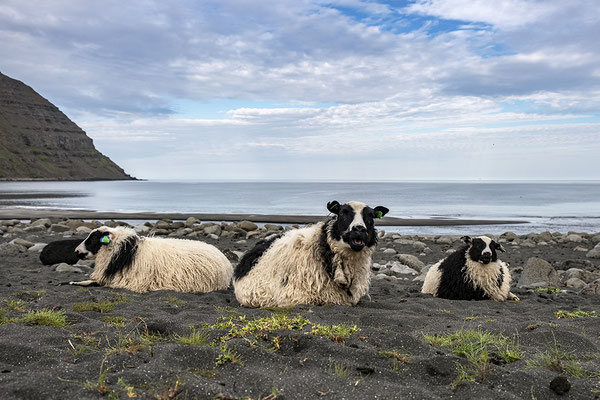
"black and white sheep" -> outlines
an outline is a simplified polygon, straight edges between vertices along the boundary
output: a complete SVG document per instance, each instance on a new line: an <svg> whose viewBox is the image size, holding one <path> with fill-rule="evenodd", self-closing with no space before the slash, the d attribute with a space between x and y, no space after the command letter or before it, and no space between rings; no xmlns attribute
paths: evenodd
<svg viewBox="0 0 600 400"><path fill-rule="evenodd" d="M355 305L368 292L370 280L372 256L378 241L373 219L383 217L389 210L384 207L369 208L366 204L354 201L343 204L334 201L327 204L327 209L335 215L328 220L303 228L291 230L281 236L262 242L243 256L235 270L233 284L236 297L241 305L252 307L276 306L282 307L300 304L328 304Z"/></svg>
<svg viewBox="0 0 600 400"><path fill-rule="evenodd" d="M443 260L432 266L427 272L421 293L428 293L441 298L459 300L478 300L491 299L497 301L518 300L517 296L510 292L511 276L506 263L497 258L497 251L504 251L503 246L486 236L480 236L472 239L467 236L462 238L466 244Z"/></svg>
<svg viewBox="0 0 600 400"><path fill-rule="evenodd" d="M127 289L137 292L144 292L158 290L173 290L181 292L208 292L228 288L233 272L231 262L215 247L206 243L192 240L138 236L133 229L124 227L109 228L105 226L93 230L85 240L76 248L76 252L90 258L95 257L95 267L88 281L69 283L84 286L95 285Z"/></svg>
<svg viewBox="0 0 600 400"><path fill-rule="evenodd" d="M39 258L43 265L49 265L61 263L76 264L81 257L75 252L76 247L81 243L81 239L67 239L50 242L42 249Z"/></svg>

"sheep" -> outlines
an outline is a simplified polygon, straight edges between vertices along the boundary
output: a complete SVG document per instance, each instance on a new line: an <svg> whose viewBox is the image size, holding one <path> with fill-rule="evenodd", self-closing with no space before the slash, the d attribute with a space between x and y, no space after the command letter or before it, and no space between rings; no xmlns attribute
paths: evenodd
<svg viewBox="0 0 600 400"><path fill-rule="evenodd" d="M486 236L480 236L473 239L465 235L462 239L467 244L431 267L427 273L423 284L422 293L428 293L441 298L459 300L478 300L491 299L496 301L519 300L517 296L510 292L511 277L507 264L497 258L497 250L503 252L504 248L498 243Z"/></svg>
<svg viewBox="0 0 600 400"><path fill-rule="evenodd" d="M59 240L48 243L42 250L39 257L40 261L45 265L49 265L61 263L76 264L80 258L75 251L76 247L81 243L81 239L67 239L65 240Z"/></svg>
<svg viewBox="0 0 600 400"><path fill-rule="evenodd" d="M158 290L172 290L182 292L208 292L228 288L233 272L231 262L215 247L203 242L191 240L149 237L139 237L132 228L120 227L112 228L104 226L92 231L86 239L76 248L76 252L87 257L96 259L94 271L90 276L91 280L69 283L82 286L92 285L126 289L140 293Z"/></svg>
<svg viewBox="0 0 600 400"><path fill-rule="evenodd" d="M234 273L233 284L235 296L241 305L249 307L260 307L271 306L284 307L299 304L334 304L354 306L368 292L370 280L372 256L378 241L373 219L382 217L390 210L381 206L370 208L364 203L352 201L342 205L336 201L327 203L327 209L335 215L327 220L302 228L290 230L284 234L259 243L242 257Z"/></svg>

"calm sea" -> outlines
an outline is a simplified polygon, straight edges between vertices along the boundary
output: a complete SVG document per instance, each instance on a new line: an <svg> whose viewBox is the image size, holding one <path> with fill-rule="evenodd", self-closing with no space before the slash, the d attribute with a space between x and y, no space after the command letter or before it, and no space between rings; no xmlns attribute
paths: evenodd
<svg viewBox="0 0 600 400"><path fill-rule="evenodd" d="M334 199L339 201L360 200L372 206L381 205L389 207L391 216L406 218L441 218L526 220L530 222L524 225L469 227L407 227L387 229L407 233L500 233L508 230L516 232L566 231L600 232L600 182L395 182L373 183L341 183L221 182L125 181L101 182L0 182L0 208L19 207L61 209L78 209L127 212L234 213L296 214L327 215L326 203Z"/></svg>

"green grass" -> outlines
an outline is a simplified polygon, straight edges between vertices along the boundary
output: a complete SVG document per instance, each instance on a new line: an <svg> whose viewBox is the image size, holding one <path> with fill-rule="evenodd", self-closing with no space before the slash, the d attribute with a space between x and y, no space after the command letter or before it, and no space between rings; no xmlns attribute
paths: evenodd
<svg viewBox="0 0 600 400"><path fill-rule="evenodd" d="M526 368L530 369L541 368L568 375L572 377L581 379L588 378L600 378L600 372L586 369L581 365L581 361L577 359L574 352L569 352L563 351L553 335L553 341L546 344L547 350L538 354L531 360L526 360Z"/></svg>
<svg viewBox="0 0 600 400"><path fill-rule="evenodd" d="M22 291L16 292L15 291L14 296L22 300L29 302L34 301L38 299L47 291L43 290L40 290L36 291L30 290L32 291Z"/></svg>
<svg viewBox="0 0 600 400"><path fill-rule="evenodd" d="M536 291L549 294L555 294L562 293L562 290L556 287L548 286L550 287L540 287L535 289Z"/></svg>
<svg viewBox="0 0 600 400"><path fill-rule="evenodd" d="M5 299L4 302L7 308L15 311L24 312L26 311L26 302L20 299Z"/></svg>
<svg viewBox="0 0 600 400"><path fill-rule="evenodd" d="M326 337L335 342L340 344L344 344L345 340L360 329L355 325L348 325L344 324L336 325L326 325L316 324L299 315L291 315L286 311L282 312L276 312L261 318L249 318L245 315L239 315L233 314L219 317L214 325L207 324L201 325L205 329L227 330L226 334L218 338L217 340L224 343L233 338L247 338L250 336L258 336L265 337L269 334L274 332L283 330L294 331L303 331L306 326L310 326L310 331L305 333Z"/></svg>
<svg viewBox="0 0 600 400"><path fill-rule="evenodd" d="M217 367L228 363L240 365L244 364L243 360L240 354L231 349L225 344L220 347L220 353L216 360L216 365Z"/></svg>
<svg viewBox="0 0 600 400"><path fill-rule="evenodd" d="M27 313L18 320L25 325L39 325L50 326L54 327L61 328L68 326L69 324L63 311L56 311L45 309L37 311L31 311Z"/></svg>
<svg viewBox="0 0 600 400"><path fill-rule="evenodd" d="M519 346L516 337L510 338L501 334L495 334L487 330L462 329L456 332L445 334L428 335L424 334L425 340L434 346L450 347L454 355L465 358L469 361L468 367L460 365L457 371L458 375L453 385L453 389L459 384L471 378L481 380L485 379L489 372L493 360L501 359L507 363L511 363L521 359L522 354Z"/></svg>
<svg viewBox="0 0 600 400"><path fill-rule="evenodd" d="M76 303L72 306L73 311L80 312L93 311L103 313L107 313L114 310L115 306L131 301L125 295L118 293L113 293L117 298L111 301L112 300L91 301Z"/></svg>
<svg viewBox="0 0 600 400"><path fill-rule="evenodd" d="M102 321L106 323L114 326L118 329L120 329L124 327L126 323L127 319L125 317L121 316L103 316Z"/></svg>
<svg viewBox="0 0 600 400"><path fill-rule="evenodd" d="M465 382L474 382L476 379L471 370L463 365L457 362L456 364L457 370L457 375L453 381L451 387L452 390L454 390L461 384Z"/></svg>
<svg viewBox="0 0 600 400"><path fill-rule="evenodd" d="M8 315L6 310L2 308L0 308L0 325L4 325L4 324L16 322L16 319L10 318Z"/></svg>
<svg viewBox="0 0 600 400"><path fill-rule="evenodd" d="M166 301L167 303L172 305L177 308L178 307L180 307L186 304L186 302L174 296L172 296L166 299Z"/></svg>
<svg viewBox="0 0 600 400"><path fill-rule="evenodd" d="M209 331L204 329L197 331L194 326L190 326L191 332L187 335L174 335L173 340L177 343L192 346L203 346L207 345L210 333Z"/></svg>
<svg viewBox="0 0 600 400"><path fill-rule="evenodd" d="M106 385L105 380L106 382L106 375L108 371L114 367L114 366L103 368L106 361L106 356L102 361L99 374L97 381L92 381L88 380L82 385L86 389L95 391L102 395L110 394L110 389Z"/></svg>
<svg viewBox="0 0 600 400"><path fill-rule="evenodd" d="M598 315L595 311L582 311L580 307L577 311L570 311L560 310L555 312L555 316L557 319L564 318L580 318L591 317L595 318L599 316Z"/></svg>
<svg viewBox="0 0 600 400"><path fill-rule="evenodd" d="M350 374L350 367L344 364L336 362L330 359L329 366L329 372L338 376L343 379L347 378Z"/></svg>
<svg viewBox="0 0 600 400"><path fill-rule="evenodd" d="M154 345L159 342L165 340L161 337L150 333L146 331L140 333L138 329L134 330L134 331L124 334L120 332L114 343L108 341L108 345L105 351L106 355L127 353L134 354L139 351L149 349L151 353Z"/></svg>

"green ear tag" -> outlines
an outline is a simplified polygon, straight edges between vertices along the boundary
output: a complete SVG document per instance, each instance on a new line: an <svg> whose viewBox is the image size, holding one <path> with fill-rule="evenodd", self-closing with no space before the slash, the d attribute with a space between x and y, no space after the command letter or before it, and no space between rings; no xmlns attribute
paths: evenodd
<svg viewBox="0 0 600 400"><path fill-rule="evenodd" d="M376 213L376 217L378 218L382 218L383 216L383 215L382 211L377 211Z"/></svg>
<svg viewBox="0 0 600 400"><path fill-rule="evenodd" d="M103 245L104 244L108 244L110 243L110 239L108 235L104 236L100 239L100 241Z"/></svg>
<svg viewBox="0 0 600 400"><path fill-rule="evenodd" d="M497 246L499 246L498 249L499 251L504 252L506 251L504 247L500 244Z"/></svg>

